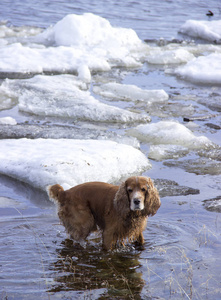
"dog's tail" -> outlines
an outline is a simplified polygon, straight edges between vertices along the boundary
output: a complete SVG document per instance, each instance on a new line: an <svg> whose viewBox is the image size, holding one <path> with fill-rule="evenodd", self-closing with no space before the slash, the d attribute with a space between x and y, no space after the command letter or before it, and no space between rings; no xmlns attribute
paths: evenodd
<svg viewBox="0 0 221 300"><path fill-rule="evenodd" d="M54 184L56 185L48 186L47 189L48 195L50 200L56 204L60 203L60 194L65 191L64 190L62 186L58 184Z"/></svg>

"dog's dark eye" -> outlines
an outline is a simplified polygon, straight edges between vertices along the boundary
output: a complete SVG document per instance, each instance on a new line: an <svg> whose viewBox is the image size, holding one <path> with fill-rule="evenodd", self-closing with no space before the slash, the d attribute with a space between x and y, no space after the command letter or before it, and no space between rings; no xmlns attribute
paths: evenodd
<svg viewBox="0 0 221 300"><path fill-rule="evenodd" d="M141 191L146 192L146 189L144 188L142 188Z"/></svg>
<svg viewBox="0 0 221 300"><path fill-rule="evenodd" d="M133 190L130 188L128 188L128 192L131 193Z"/></svg>

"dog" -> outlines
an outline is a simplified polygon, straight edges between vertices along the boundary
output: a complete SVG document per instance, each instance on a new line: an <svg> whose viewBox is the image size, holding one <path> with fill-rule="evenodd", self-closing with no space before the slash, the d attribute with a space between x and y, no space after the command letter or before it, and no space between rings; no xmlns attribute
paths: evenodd
<svg viewBox="0 0 221 300"><path fill-rule="evenodd" d="M58 184L48 187L49 198L56 203L58 210L58 216L72 239L78 241L85 239L91 232L96 231L98 226L101 230L102 234L103 250L109 250L114 249L118 243L123 245L127 242L133 242L138 246L143 246L144 242L143 231L146 227L147 217L155 215L161 204L160 198L158 192L150 178L141 176L137 177L134 176L129 178L119 186L101 182L89 182L78 185L68 190L64 191L63 187Z"/></svg>

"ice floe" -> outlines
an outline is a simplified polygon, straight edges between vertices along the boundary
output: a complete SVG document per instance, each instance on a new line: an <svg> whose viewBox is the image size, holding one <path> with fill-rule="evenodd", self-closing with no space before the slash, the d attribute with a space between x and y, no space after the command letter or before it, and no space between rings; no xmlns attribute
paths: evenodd
<svg viewBox="0 0 221 300"><path fill-rule="evenodd" d="M153 64L181 64L186 63L194 58L194 55L187 50L185 49L180 48L176 49L171 49L161 48L157 47L159 48L155 48L155 50L150 51L150 54L145 58L148 63Z"/></svg>
<svg viewBox="0 0 221 300"><path fill-rule="evenodd" d="M145 155L139 150L129 146L110 141L88 140L74 140L62 139L58 140L52 139L22 139L12 140L0 140L0 173L1 173L27 183L39 189L45 190L46 186L52 184L57 183L61 184L66 188L87 181L95 181L114 182L120 180L120 178L132 174L137 174L152 167Z"/></svg>
<svg viewBox="0 0 221 300"><path fill-rule="evenodd" d="M185 147L189 149L197 149L206 148L213 145L211 141L207 137L203 136L196 136L187 128L183 125L178 122L172 121L161 121L159 122L150 124L140 125L132 129L128 130L128 134L136 137L140 140L157 145L163 144L164 145L179 145Z"/></svg>
<svg viewBox="0 0 221 300"><path fill-rule="evenodd" d="M108 122L119 122L123 123L130 122L150 122L150 117L146 114L141 114L132 112L113 106L108 105L101 102L92 96L89 90L85 90L85 83L79 80L74 75L64 75L50 76L37 75L31 79L17 80L5 80L0 88L0 90L6 93L10 91L8 96L17 97L19 110L36 115L53 117L68 118L72 120L84 120Z"/></svg>
<svg viewBox="0 0 221 300"><path fill-rule="evenodd" d="M149 149L148 157L151 159L158 161L161 161L167 159L176 159L180 157L184 156L189 152L188 148L178 145L163 145L159 144L161 145L151 145Z"/></svg>
<svg viewBox="0 0 221 300"><path fill-rule="evenodd" d="M3 117L1 118L0 119L0 125L16 125L17 123L15 119L11 117Z"/></svg>
<svg viewBox="0 0 221 300"><path fill-rule="evenodd" d="M41 43L47 41L47 43L58 46L79 46L83 45L96 48L100 45L102 45L102 48L108 49L112 49L117 48L123 46L133 47L142 42L138 37L134 30L125 28L116 28L111 26L110 22L106 19L94 14L90 13L85 13L81 15L70 14L66 16L61 20L57 22L54 26L50 27L45 31L37 36L35 40L41 40Z"/></svg>
<svg viewBox="0 0 221 300"><path fill-rule="evenodd" d="M219 20L210 21L192 20L187 20L181 27L179 31L180 33L185 34L191 37L203 39L208 41L211 42L221 43L221 21Z"/></svg>
<svg viewBox="0 0 221 300"><path fill-rule="evenodd" d="M115 83L117 82L109 82L111 83L107 83L100 86L94 86L93 91L98 94L105 97L114 99L123 100L144 101L148 103L155 102L165 102L167 101L169 97L167 93L163 90L148 90L142 89L134 85Z"/></svg>
<svg viewBox="0 0 221 300"><path fill-rule="evenodd" d="M186 65L178 67L175 71L175 74L182 77L184 79L198 83L221 85L221 53L213 53L206 56L201 56L194 59L186 64Z"/></svg>
<svg viewBox="0 0 221 300"><path fill-rule="evenodd" d="M19 39L13 43L0 47L0 72L11 73L15 72L27 73L58 72L62 73L67 72L77 72L84 66L87 70L87 81L90 76L88 71L108 71L114 66L138 67L142 66L139 60L142 55L140 50L146 47L144 43L139 38L134 30L125 28L116 28L112 26L108 20L90 13L86 13L82 15L71 14L66 16L61 20L41 33L34 36L29 36L25 39L21 40Z"/></svg>

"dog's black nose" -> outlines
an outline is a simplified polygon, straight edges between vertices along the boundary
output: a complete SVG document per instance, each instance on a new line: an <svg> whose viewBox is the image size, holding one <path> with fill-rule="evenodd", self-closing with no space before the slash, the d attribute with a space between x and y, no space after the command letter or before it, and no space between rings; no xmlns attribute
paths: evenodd
<svg viewBox="0 0 221 300"><path fill-rule="evenodd" d="M136 198L134 200L134 204L137 205L141 204L140 203L140 200Z"/></svg>

